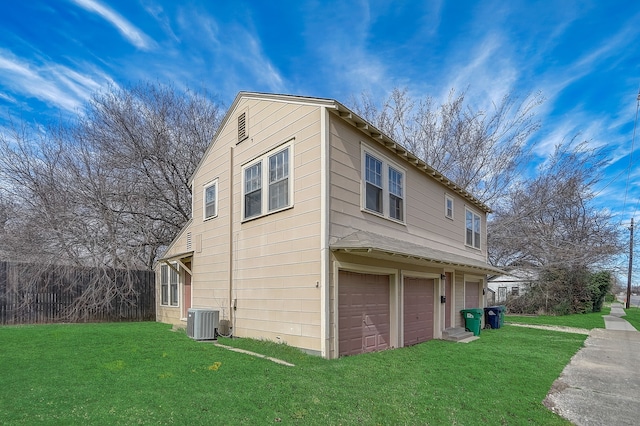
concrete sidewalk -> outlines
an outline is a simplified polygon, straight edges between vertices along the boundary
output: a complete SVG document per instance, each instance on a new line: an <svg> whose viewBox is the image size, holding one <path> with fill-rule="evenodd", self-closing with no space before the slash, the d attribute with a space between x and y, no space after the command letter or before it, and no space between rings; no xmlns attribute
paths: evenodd
<svg viewBox="0 0 640 426"><path fill-rule="evenodd" d="M610 315L604 316L606 329L593 329L585 342L585 347L576 354L553 385L544 402L548 408L577 425L637 425L640 417L640 402L638 398L640 390L640 332L623 319L624 313L621 305L613 305Z"/></svg>
<svg viewBox="0 0 640 426"><path fill-rule="evenodd" d="M608 330L616 330L633 331L637 331L632 325L625 320L621 318L626 315L623 308L621 304L612 304L611 309L610 315L603 316L605 323L605 328Z"/></svg>

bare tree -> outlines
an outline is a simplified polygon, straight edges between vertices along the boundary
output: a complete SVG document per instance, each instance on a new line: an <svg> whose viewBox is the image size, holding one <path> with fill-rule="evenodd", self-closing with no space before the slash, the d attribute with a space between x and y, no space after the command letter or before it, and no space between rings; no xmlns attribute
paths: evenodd
<svg viewBox="0 0 640 426"><path fill-rule="evenodd" d="M490 259L493 264L504 266L521 263L543 266L575 264L580 265L601 265L620 252L618 227L614 223L610 212L596 208L593 204L594 193L593 189L603 175L601 171L608 161L606 150L589 147L587 142L572 147L571 143L557 147L553 155L541 168L538 175L515 186L510 192L508 202L493 214L489 237Z"/></svg>
<svg viewBox="0 0 640 426"><path fill-rule="evenodd" d="M484 202L489 203L498 202L510 184L521 172L529 157L527 140L541 126L535 118L535 110L544 100L539 92L520 99L512 94L506 95L489 110L475 109L466 102L466 91L458 93L451 89L447 101L439 106L432 97L416 100L410 97L406 89L395 88L380 109L368 94L362 94L360 99L353 99L354 110L395 140Z"/></svg>
<svg viewBox="0 0 640 426"><path fill-rule="evenodd" d="M5 258L35 262L50 270L51 265L72 265L104 268L104 274L97 274L79 298L77 314L106 306L117 297L126 297L132 290L131 281L124 279L116 283L107 271L112 268L129 270L150 268L161 250L170 243L191 215L191 195L188 181L218 128L222 115L218 103L206 95L151 83L144 83L126 89L114 87L95 95L75 121L42 130L24 125L16 126L12 134L0 133L0 181L6 184L0 199L1 252Z"/></svg>
<svg viewBox="0 0 640 426"><path fill-rule="evenodd" d="M622 252L619 230L608 211L596 208L593 203L594 194L593 189L601 178L603 169L608 161L607 153L604 149L592 148L585 142L575 145L572 141L556 148L554 153L541 168L537 176L521 182L510 191L508 201L496 211L489 224L488 244L490 263L507 268L528 269L537 271L538 279L535 284L539 295L544 295L544 308L551 308L560 313L581 312L586 305L593 306L589 284L589 275L599 269L605 269L613 257ZM529 302L534 304L542 304L541 298Z"/></svg>

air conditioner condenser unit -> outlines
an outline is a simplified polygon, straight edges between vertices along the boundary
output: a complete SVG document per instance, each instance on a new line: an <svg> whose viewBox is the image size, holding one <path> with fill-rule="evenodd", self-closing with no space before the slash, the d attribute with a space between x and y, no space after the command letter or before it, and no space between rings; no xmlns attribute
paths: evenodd
<svg viewBox="0 0 640 426"><path fill-rule="evenodd" d="M195 340L213 340L217 338L217 330L219 326L219 311L205 308L192 308L188 310L187 325L187 336Z"/></svg>

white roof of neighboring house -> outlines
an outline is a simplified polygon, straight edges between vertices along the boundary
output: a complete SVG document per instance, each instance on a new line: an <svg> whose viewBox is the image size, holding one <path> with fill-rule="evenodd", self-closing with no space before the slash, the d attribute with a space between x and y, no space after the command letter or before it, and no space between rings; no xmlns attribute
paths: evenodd
<svg viewBox="0 0 640 426"><path fill-rule="evenodd" d="M489 284L527 284L532 282L537 278L537 274L535 271L522 269L516 269L518 270L513 270L500 276L493 277L489 279Z"/></svg>

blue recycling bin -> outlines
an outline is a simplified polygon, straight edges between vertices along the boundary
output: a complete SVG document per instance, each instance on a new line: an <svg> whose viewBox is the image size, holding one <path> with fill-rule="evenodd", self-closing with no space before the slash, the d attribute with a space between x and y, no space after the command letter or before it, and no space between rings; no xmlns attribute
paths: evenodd
<svg viewBox="0 0 640 426"><path fill-rule="evenodd" d="M485 323L487 328L498 329L501 327L500 317L502 309L500 306L492 306L484 308L485 316Z"/></svg>

